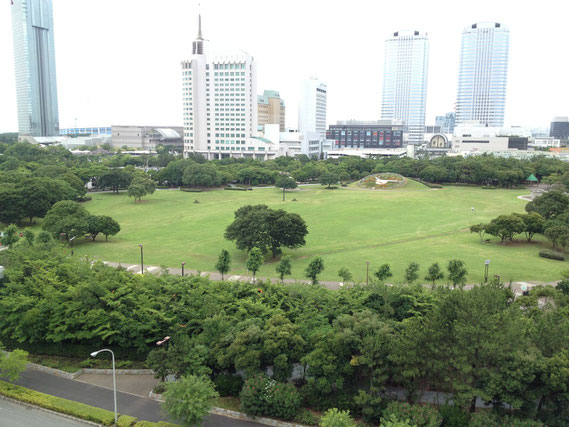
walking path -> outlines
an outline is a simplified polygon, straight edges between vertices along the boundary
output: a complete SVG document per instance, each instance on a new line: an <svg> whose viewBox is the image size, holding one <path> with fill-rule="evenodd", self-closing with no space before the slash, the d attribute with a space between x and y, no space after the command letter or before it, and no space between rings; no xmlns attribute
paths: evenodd
<svg viewBox="0 0 569 427"><path fill-rule="evenodd" d="M28 368L15 383L24 387L44 393L112 411L114 410L113 395L111 389L89 384L85 382L65 378ZM173 422L161 410L160 402L147 398L140 397L133 394L117 391L117 407L119 413L136 417L140 420L153 421L153 422L164 421ZM261 424L210 414L204 421L203 425L207 427L250 427ZM137 375L129 375L130 380L137 382Z"/></svg>
<svg viewBox="0 0 569 427"><path fill-rule="evenodd" d="M525 290L530 290L536 286L556 286L557 281L540 283L530 282L518 281L512 283L512 288L516 296L521 296ZM120 267L135 274L140 274L141 269L139 264L132 264L103 261L104 264L116 268ZM184 274L204 277L208 277L212 280L218 281L222 280L220 273L214 272L199 272L195 270L185 269ZM329 281L320 281L318 282L330 290L338 290L343 286L343 282ZM252 276L230 275L226 275L224 280L233 281L252 282ZM158 275L162 273L161 267L145 266L144 270L147 275L149 273ZM283 283L288 284L301 283L306 285L312 283L307 280L285 279ZM175 268L168 268L168 274L181 275L182 273L181 269ZM257 280L270 280L275 283L280 282L280 279L276 278L257 277ZM465 289L471 289L478 284L470 284L465 286Z"/></svg>

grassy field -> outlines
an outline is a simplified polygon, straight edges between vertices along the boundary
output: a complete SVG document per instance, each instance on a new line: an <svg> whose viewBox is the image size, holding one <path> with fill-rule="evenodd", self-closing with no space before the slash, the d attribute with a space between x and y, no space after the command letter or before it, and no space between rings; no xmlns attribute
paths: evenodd
<svg viewBox="0 0 569 427"><path fill-rule="evenodd" d="M93 256L102 260L138 263L140 254L138 244L143 243L145 265L177 267L185 260L187 269L212 272L221 248L229 250L233 261L231 274L244 275L246 254L236 249L235 244L224 239L224 231L233 218L233 212L242 205L264 203L273 208L281 208L300 214L308 224L307 246L296 250L283 250L293 256L293 278L304 278L304 270L312 257L321 255L326 267L321 280L338 280L337 271L343 266L349 268L357 280L365 281L366 260L370 260L370 274L383 263L390 263L394 273L393 282L403 281L405 267L412 261L420 263L423 278L430 263L438 262L445 267L450 258L460 258L466 262L469 282L479 282L483 277L485 259L491 259L490 274L500 274L504 280L549 281L558 279L562 270L569 268L568 263L538 258L540 246L550 246L541 236L536 243L527 244L521 235L518 240L503 246L494 237L491 243L481 243L477 235L468 231L469 225L488 221L500 214L524 211L525 201L518 199L518 195L527 194L527 190L488 190L470 187L446 187L442 189L431 189L410 180L404 187L393 190L361 190L354 186L329 190L319 186L312 186L288 192L286 202L282 202L282 192L273 188L260 189L244 192L223 190L199 193L190 193L173 190L162 190L136 204L126 194L92 193L93 200L83 205L93 214L109 214L121 224L122 231L106 243L103 237L96 241L77 242L75 250L77 254ZM278 260L268 258L258 276L276 277L275 268Z"/></svg>

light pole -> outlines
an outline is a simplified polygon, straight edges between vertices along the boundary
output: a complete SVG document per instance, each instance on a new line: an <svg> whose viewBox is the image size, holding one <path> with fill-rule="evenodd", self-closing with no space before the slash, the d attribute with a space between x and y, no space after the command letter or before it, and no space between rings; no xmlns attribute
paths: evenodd
<svg viewBox="0 0 569 427"><path fill-rule="evenodd" d="M112 356L113 381L114 403L115 427L116 425L117 427L117 408L116 387L115 365L115 360L113 351L109 349L101 349L101 350L93 352L89 355L92 357L96 357L99 353L104 352L110 352Z"/></svg>
<svg viewBox="0 0 569 427"><path fill-rule="evenodd" d="M283 183L283 203L285 200L285 186Z"/></svg>
<svg viewBox="0 0 569 427"><path fill-rule="evenodd" d="M139 244L141 255L141 274L144 274L144 270L143 255L143 245L141 244Z"/></svg>
<svg viewBox="0 0 569 427"><path fill-rule="evenodd" d="M488 275L489 265L491 261L488 259L486 259L485 262L485 274L484 279L486 284L488 280Z"/></svg>
<svg viewBox="0 0 569 427"><path fill-rule="evenodd" d="M368 285L369 281L369 266L370 262L368 261L366 261L366 286Z"/></svg>
<svg viewBox="0 0 569 427"><path fill-rule="evenodd" d="M182 262L181 265L182 269L181 276L184 277L184 267L186 263L187 262Z"/></svg>

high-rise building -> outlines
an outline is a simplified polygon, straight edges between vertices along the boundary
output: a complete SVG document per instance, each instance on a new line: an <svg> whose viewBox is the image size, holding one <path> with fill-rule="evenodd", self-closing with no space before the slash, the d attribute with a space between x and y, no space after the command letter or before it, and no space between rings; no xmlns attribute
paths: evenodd
<svg viewBox="0 0 569 427"><path fill-rule="evenodd" d="M494 127L503 126L504 120L509 50L509 30L500 23L490 22L476 23L464 29L462 37L456 108L456 125L469 121L475 121L487 126Z"/></svg>
<svg viewBox="0 0 569 427"><path fill-rule="evenodd" d="M244 152L256 152L257 148L250 145L260 141L251 141L251 137L256 137L258 108L257 103L257 68L253 57L242 51L233 51L207 56L202 35L200 15L198 37L193 43L193 53L191 60L182 61L184 142L184 155L191 152L204 154L207 158L229 157ZM264 152L266 147L261 147Z"/></svg>
<svg viewBox="0 0 569 427"><path fill-rule="evenodd" d="M426 103L429 53L429 43L427 34L416 31L400 31L395 33L385 41L385 57L382 102L382 119L400 120L405 122L409 144L422 144L424 136L425 113Z"/></svg>
<svg viewBox="0 0 569 427"><path fill-rule="evenodd" d="M327 99L327 85L315 77L302 81L299 101L298 118L298 130L302 136L303 140L303 153L311 157L323 158L328 148L326 141Z"/></svg>
<svg viewBox="0 0 569 427"><path fill-rule="evenodd" d="M439 126L442 133L452 134L454 130L455 126L456 115L454 112L450 112L442 116L436 116L435 122L435 126Z"/></svg>
<svg viewBox="0 0 569 427"><path fill-rule="evenodd" d="M265 90L263 94L258 96L258 123L259 127L269 124L279 124L280 132L284 132L285 128L285 105L284 100L281 99L279 92L271 90Z"/></svg>
<svg viewBox="0 0 569 427"><path fill-rule="evenodd" d="M12 0L12 19L13 35L19 132L20 136L59 136L59 131L58 101L57 94L54 45L52 0Z"/></svg>
<svg viewBox="0 0 569 427"><path fill-rule="evenodd" d="M327 85L314 77L302 82L299 102L298 131L304 134L311 133L318 133L323 138L325 138L326 132L327 96Z"/></svg>
<svg viewBox="0 0 569 427"><path fill-rule="evenodd" d="M562 139L569 139L569 117L555 117L551 123L549 136L552 137Z"/></svg>

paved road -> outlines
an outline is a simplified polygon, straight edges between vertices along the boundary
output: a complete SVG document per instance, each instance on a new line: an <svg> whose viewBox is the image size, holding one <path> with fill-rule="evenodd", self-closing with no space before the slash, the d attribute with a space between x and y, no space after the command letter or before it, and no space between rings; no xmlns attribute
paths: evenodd
<svg viewBox="0 0 569 427"><path fill-rule="evenodd" d="M77 421L56 415L0 398L0 427L24 426L29 427L86 427L88 424Z"/></svg>
<svg viewBox="0 0 569 427"><path fill-rule="evenodd" d="M27 369L21 376L16 384L41 392L113 411L113 394L111 390L64 378L31 369ZM161 410L160 403L152 399L144 398L121 392L117 392L117 404L119 413L134 416L141 420L154 421L171 421ZM251 427L261 424L233 419L216 415L209 415L202 424L207 427L228 427L232 426L243 427ZM1 418L0 426L3 426Z"/></svg>

